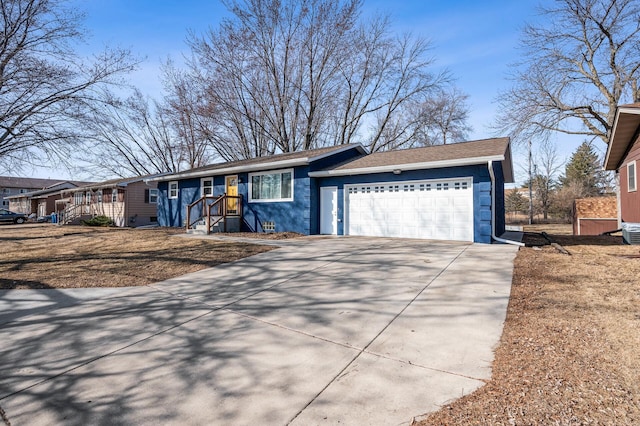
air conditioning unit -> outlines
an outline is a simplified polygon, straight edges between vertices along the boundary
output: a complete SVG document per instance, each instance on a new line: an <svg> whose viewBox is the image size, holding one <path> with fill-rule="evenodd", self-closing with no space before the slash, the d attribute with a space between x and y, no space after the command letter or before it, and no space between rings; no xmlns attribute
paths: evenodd
<svg viewBox="0 0 640 426"><path fill-rule="evenodd" d="M626 244L635 245L640 245L640 223L623 223L622 226L623 239Z"/></svg>

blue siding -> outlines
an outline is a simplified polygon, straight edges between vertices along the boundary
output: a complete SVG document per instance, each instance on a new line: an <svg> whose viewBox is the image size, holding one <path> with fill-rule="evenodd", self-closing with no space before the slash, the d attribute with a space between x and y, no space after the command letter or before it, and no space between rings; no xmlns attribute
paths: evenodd
<svg viewBox="0 0 640 426"><path fill-rule="evenodd" d="M309 168L308 166L294 168L293 201L287 202L249 202L245 203L244 215L244 224L248 230L255 232L263 232L262 223L266 221L274 221L276 232L285 232L287 231L296 232L307 235L311 233L311 201L310 184L311 180L308 176ZM247 193L248 185L244 184L243 188L245 199L248 200Z"/></svg>
<svg viewBox="0 0 640 426"><path fill-rule="evenodd" d="M157 209L157 218L159 226L165 227L178 226L173 224L174 223L170 209L167 194L168 182L159 182L157 186L158 190Z"/></svg>
<svg viewBox="0 0 640 426"><path fill-rule="evenodd" d="M306 234L318 234L320 221L320 188L324 186L338 186L338 235L344 235L344 185L354 184L432 179L443 179L473 177L474 233L474 242L491 243L491 184L487 165L481 165L412 171L405 171L398 175L390 173L318 178L309 178L308 173L361 155L357 150L351 149L314 163L310 166L294 167L293 202L248 202L249 173L239 173L238 193L243 196L244 219L242 230L263 233L262 223L266 221L275 222L277 232L291 231ZM179 199L168 200L168 182L159 182L158 221L161 226L183 227L186 219L186 207L200 197L200 178L179 180ZM504 204L504 180L501 162L494 162L494 169L496 180L495 196L496 206L496 232L499 236L505 229ZM225 175L214 176L214 195L222 195L225 191Z"/></svg>
<svg viewBox="0 0 640 426"><path fill-rule="evenodd" d="M352 148L347 150L330 156L314 162L310 166L310 171L316 171L325 169L344 162L350 160L363 156L356 148Z"/></svg>
<svg viewBox="0 0 640 426"><path fill-rule="evenodd" d="M294 185L293 190L294 200L290 202L248 202L248 173L239 173L238 193L243 196L243 220L242 230L254 232L263 232L262 223L266 221L271 221L275 222L277 232L291 231L306 234L311 234L311 210L310 179L308 175L309 168L305 166L294 168ZM159 190L158 215L159 225L164 226L180 227L185 225L187 205L200 198L201 192L200 188L201 178L179 180L179 199L168 199L168 182L160 182L158 186ZM214 176L214 195L218 196L225 192L225 176Z"/></svg>
<svg viewBox="0 0 640 426"><path fill-rule="evenodd" d="M158 222L160 226L180 227L185 226L186 214L186 210L188 205L200 197L200 178L188 179L178 181L178 199L168 199L168 182L159 182L158 187L159 191L158 200Z"/></svg>
<svg viewBox="0 0 640 426"><path fill-rule="evenodd" d="M443 179L469 177L473 177L474 217L474 242L491 243L491 184L487 166L483 165L472 166L457 167L412 171L405 171L398 175L391 173L386 173L320 178L317 183L318 187L333 186L338 186L338 234L344 236L344 185L380 182L388 182L433 179ZM318 216L319 214L319 201L318 203Z"/></svg>
<svg viewBox="0 0 640 426"><path fill-rule="evenodd" d="M494 162L493 164L495 180L496 180L495 191L495 207L496 211L495 216L495 231L497 236L501 235L506 231L505 216L505 208L504 185L504 178L502 164L501 162Z"/></svg>

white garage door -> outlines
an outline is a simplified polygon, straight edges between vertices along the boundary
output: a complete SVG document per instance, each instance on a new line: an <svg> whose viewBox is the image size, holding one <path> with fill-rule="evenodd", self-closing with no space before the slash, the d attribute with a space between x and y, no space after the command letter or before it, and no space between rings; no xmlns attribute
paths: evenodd
<svg viewBox="0 0 640 426"><path fill-rule="evenodd" d="M472 177L462 179L434 180L363 184L345 186L345 207L346 235L433 239L444 240L473 241L473 194Z"/></svg>

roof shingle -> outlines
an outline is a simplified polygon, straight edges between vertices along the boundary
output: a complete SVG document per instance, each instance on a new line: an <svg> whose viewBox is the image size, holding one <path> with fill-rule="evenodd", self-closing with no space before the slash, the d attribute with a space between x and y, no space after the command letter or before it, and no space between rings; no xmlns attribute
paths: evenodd
<svg viewBox="0 0 640 426"><path fill-rule="evenodd" d="M376 152L341 164L331 169L336 171L379 167L408 164L451 161L455 160L501 156L505 156L509 145L509 138L495 138L489 139L444 145L438 145L394 151Z"/></svg>

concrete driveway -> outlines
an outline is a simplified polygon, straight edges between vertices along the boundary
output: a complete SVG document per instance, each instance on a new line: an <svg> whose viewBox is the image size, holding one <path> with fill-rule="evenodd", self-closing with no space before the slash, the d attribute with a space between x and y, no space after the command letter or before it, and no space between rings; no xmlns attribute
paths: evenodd
<svg viewBox="0 0 640 426"><path fill-rule="evenodd" d="M404 424L478 388L490 377L493 349L500 338L509 295L516 247L504 245L475 245L429 241L364 238L314 238L294 242L274 251L149 286L119 289L0 291L0 406L11 425L218 424L312 424Z"/></svg>

